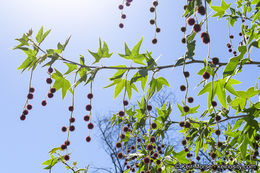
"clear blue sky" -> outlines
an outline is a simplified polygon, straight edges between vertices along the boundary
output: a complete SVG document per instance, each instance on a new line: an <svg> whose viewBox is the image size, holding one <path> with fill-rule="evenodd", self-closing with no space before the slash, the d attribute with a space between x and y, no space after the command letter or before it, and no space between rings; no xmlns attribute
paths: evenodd
<svg viewBox="0 0 260 173"><path fill-rule="evenodd" d="M160 56L158 64L162 65L171 64L184 53L185 47L180 41L183 36L179 28L185 24L182 17L184 2L170 0L160 1L158 8L158 22L161 32L158 36L158 45L151 45L154 29L148 22L154 16L148 11L153 1L134 1L131 7L126 9L127 18L124 23L126 27L122 30L118 28L120 17L118 6L122 1L92 0L8 0L0 2L0 20L1 24L0 33L0 49L1 65L0 74L2 94L0 100L2 110L1 114L2 122L0 127L1 143L0 141L1 155L0 159L1 167L1 172L11 173L22 172L31 172L44 173L41 163L49 158L48 152L51 148L59 146L64 142L66 135L61 132L61 127L67 124L69 113L66 108L72 103L70 94L62 101L60 92L56 93L54 98L48 101L48 105L43 108L40 104L49 88L44 82L48 76L45 68L38 68L34 74L33 85L36 90L32 103L33 107L25 121L21 123L19 119L27 94L29 75L28 71L22 74L17 69L26 56L20 51L11 50L17 43L14 39L19 37L31 28L36 32L41 26L52 31L42 45L44 49L55 48L58 42L64 42L68 36L73 35L64 55L67 59L78 61L80 53L84 55L87 63L93 62L93 58L88 53L86 49L97 50L99 37L107 42L110 49L114 54L111 59L102 61L107 65L124 64L129 65L128 61L123 60L116 54L124 51L123 44L125 40L131 48L143 37L142 53L147 50L152 51L155 59ZM85 96L89 91L89 87L80 87L76 90L75 123L76 131L71 134L71 144L70 149L74 152L71 156L71 161L77 160L80 167L89 164L98 167L110 167L110 160L101 147L96 127L91 133L93 141L89 143L85 143L85 137L89 132L82 118L86 112L84 108L88 101ZM93 107L94 118L106 113L110 110L116 112L122 108L118 106L122 99L122 95L113 101L113 89L102 89L109 83L108 78L113 75L113 71L106 70L98 74L94 84L94 98ZM219 57L221 62L227 61L230 56L225 46L228 41L227 31L227 21L210 21L208 30L212 33L211 42L211 55ZM171 86L170 90L175 93L179 103L183 97L183 93L179 93L179 85L185 82L180 67L173 70L163 70L158 74L167 78ZM206 96L196 97L200 88L194 89L197 83L201 80L201 76L195 75L202 65L193 65L187 67L191 73L191 87L190 95L196 98L194 106L200 103L202 108L206 107ZM260 69L250 66L235 78L244 82L235 89L245 89L255 85L256 76L247 74L259 74ZM201 59L205 58L207 54L207 46L201 44L201 39L197 40L196 58ZM64 168L58 166L52 172L65 172ZM171 117L175 118L179 113L175 106ZM231 31L238 40L239 24L237 29ZM61 72L65 72L65 66L61 64L57 66ZM132 100L140 96L135 94ZM259 54L259 50L255 55Z"/></svg>

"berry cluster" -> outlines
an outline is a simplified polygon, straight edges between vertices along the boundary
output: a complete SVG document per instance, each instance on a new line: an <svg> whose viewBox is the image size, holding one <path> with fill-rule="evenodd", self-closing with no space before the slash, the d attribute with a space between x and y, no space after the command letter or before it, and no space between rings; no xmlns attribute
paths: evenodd
<svg viewBox="0 0 260 173"><path fill-rule="evenodd" d="M50 85L50 90L48 92L47 97L49 98L53 98L54 94L56 91L57 90L53 87L51 87L52 81L51 75L53 71L53 69L54 68L50 67L49 66L48 73L50 76L50 77L46 79L46 83ZM46 106L47 104L46 98L45 100L44 100L41 102L42 106Z"/></svg>
<svg viewBox="0 0 260 173"><path fill-rule="evenodd" d="M156 7L159 5L158 0L154 0L156 1L153 1L152 6L150 8L150 12L153 13L154 13L154 18L150 20L150 24L155 26L155 32L153 40L152 38L152 43L155 44L157 43L157 37L156 39L157 33L158 33L162 30L157 26L157 19L156 21L157 16L156 11Z"/></svg>
<svg viewBox="0 0 260 173"><path fill-rule="evenodd" d="M93 98L93 94L91 93L90 92L87 96L87 97L90 101L90 103L85 106L87 107L85 107L87 111L91 112L90 113L89 115L85 115L83 119L87 122L89 121L91 122L89 122L87 126L89 130L92 130L94 128L94 124L90 121L93 119L91 119L92 112L91 114L92 106L92 102L91 102ZM86 142L90 142L91 141L90 132L89 133L89 134L86 138Z"/></svg>
<svg viewBox="0 0 260 173"><path fill-rule="evenodd" d="M133 0L126 0L125 5L123 0L123 3L118 6L118 7L121 12L121 16L119 26L119 28L124 28L124 23L123 25L122 20L126 19L126 15L123 11L125 6L128 7L130 6Z"/></svg>
<svg viewBox="0 0 260 173"><path fill-rule="evenodd" d="M28 115L30 109L31 110L32 109L32 105L30 104L28 104L28 100L32 100L33 98L33 94L35 90L33 87L30 87L29 89L29 93L27 94L27 98L26 103L23 110L21 117L20 115L20 120L24 121L25 120L27 115Z"/></svg>

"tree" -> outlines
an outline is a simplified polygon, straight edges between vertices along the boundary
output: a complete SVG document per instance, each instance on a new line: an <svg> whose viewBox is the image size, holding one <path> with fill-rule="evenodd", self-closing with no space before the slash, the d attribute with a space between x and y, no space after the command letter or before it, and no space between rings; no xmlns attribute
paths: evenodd
<svg viewBox="0 0 260 173"><path fill-rule="evenodd" d="M196 156L200 153L212 163L209 167L200 166L200 171L211 172L215 170L221 171L228 169L238 172L243 171L248 172L253 169L258 170L258 149L260 137L258 120L260 111L260 103L257 97L260 93L257 85L244 90L235 90L233 86L242 83L234 78L246 68L260 65L253 52L260 49L259 30L260 0L247 1L237 0L235 4L229 4L222 0L220 6L213 6L210 0L190 0L184 7L185 12L183 16L186 23L181 29L184 34L182 41L186 46L186 51L174 64L164 65L158 65L151 52L139 53L143 38L130 50L125 42L125 53L117 53L120 57L131 61L131 65L104 66L101 59L112 57L106 42L99 40L99 47L97 52L89 51L95 60L91 65L85 62L84 56L80 56L79 63L64 58L62 54L70 39L69 37L64 44L58 43L57 48L44 50L40 46L51 30L44 32L43 27L39 30L34 40L32 29L17 40L21 43L13 49L21 49L28 56L18 69L31 71L31 75L27 99L20 119L24 121L31 107L29 102L33 97L34 89L31 84L34 70L44 62L44 67L48 66L48 72L50 76L46 81L51 86L47 97L52 98L54 93L61 89L63 99L69 91L72 95L72 105L68 108L71 113L68 125L63 127L62 131L67 132L67 137L65 143L51 151L51 159L44 162L49 170L58 162L62 163L73 172L87 171L87 168L78 169L75 164L71 167L67 162L70 158L69 154L62 154L63 150L67 150L69 145L69 133L75 129L73 116L74 106L74 91L80 83L91 87L88 96L90 103L86 105L86 109L90 114L84 118L89 122L88 126L89 130L94 128L92 121L92 85L100 70L116 70L115 74L110 78L111 84L104 88L115 86L114 98L118 97L123 90L122 104L123 109L112 116L111 123L117 125L121 128L120 139L121 145L126 145L134 140L141 149L136 151L135 155L131 155L123 148L117 154L117 158L110 158L115 160L133 156L137 172L169 172L173 171L191 172L199 169L193 165L195 159L201 160ZM181 120L171 120L172 104L164 102L163 106L156 108L157 116L152 116L153 107L150 102L155 93L159 92L163 86L169 86L168 81L163 76L158 76L160 70L181 67L186 83L180 86L180 91L184 91L184 98L181 103L177 103ZM211 55L211 39L215 32L210 33L208 27L208 20L216 18L227 19L229 27L238 24L242 27L240 34L242 40L238 45L233 41L234 35L229 33L230 41L227 45L228 51L234 53L226 63L219 58ZM197 85L204 85L197 95L198 96L208 93L206 108L199 113L200 117L195 117L200 105L193 107L189 106L195 98L189 96L189 88L190 73L186 68L195 64L201 64L205 66L197 73L202 79ZM170 127L178 123L184 138L181 142L185 149L178 151L172 146L168 145L163 153L159 153L157 141L163 142ZM157 43L156 34L161 31L157 26L157 17L156 9L159 1L155 0L150 10L156 17L149 22L155 26L155 36L152 41L153 45ZM202 60L195 57L195 49L200 44L208 45L208 56ZM133 89L137 92L143 91L141 99L137 100L138 108L127 107L131 99ZM64 73L53 66L59 62L64 62L69 69ZM72 83L66 77L74 73L74 79ZM201 43L194 37L200 34ZM236 120L235 125L230 125L230 120ZM257 83L260 77L253 74ZM91 137L87 136L86 141L91 143ZM140 89L135 85L140 82L142 84ZM44 99L41 105L45 106L47 102ZM130 75L130 71L136 71L135 75ZM129 6L132 1L127 1L125 5ZM209 9L214 11L213 15L209 14ZM202 26L205 26L206 30L202 32ZM100 66L94 66L95 63L100 63ZM123 28L123 22L118 27ZM124 5L118 7L123 10ZM125 172L131 171L129 167ZM174 115L178 113L175 109ZM224 126L224 129L219 128Z"/></svg>

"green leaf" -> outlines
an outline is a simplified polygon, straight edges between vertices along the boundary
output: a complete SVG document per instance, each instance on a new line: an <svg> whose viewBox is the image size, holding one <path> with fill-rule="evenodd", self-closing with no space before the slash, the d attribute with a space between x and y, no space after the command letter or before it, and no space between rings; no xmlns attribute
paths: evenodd
<svg viewBox="0 0 260 173"><path fill-rule="evenodd" d="M43 29L43 25L38 32L36 36L36 41L38 42L39 46L42 42L47 36L50 32L52 30L49 30L44 33Z"/></svg>
<svg viewBox="0 0 260 173"><path fill-rule="evenodd" d="M241 97L245 99L248 99L258 94L260 90L256 90L254 89L256 88L252 87L250 88L246 91L237 91L237 92L240 98Z"/></svg>
<svg viewBox="0 0 260 173"><path fill-rule="evenodd" d="M243 141L238 148L240 149L241 155L243 160L246 160L246 156L247 146L249 140L247 136L248 135L244 135L244 140Z"/></svg>
<svg viewBox="0 0 260 173"><path fill-rule="evenodd" d="M176 159L177 159L180 164L183 164L191 162L185 157L187 153L185 151L181 151L177 153L173 151L172 152L172 156Z"/></svg>
<svg viewBox="0 0 260 173"><path fill-rule="evenodd" d="M133 56L139 55L140 46L141 46L143 40L143 36L140 41L135 45L131 52Z"/></svg>
<svg viewBox="0 0 260 173"><path fill-rule="evenodd" d="M232 129L232 131L233 131L239 128L243 122L243 119L238 119L240 120L237 120Z"/></svg>
<svg viewBox="0 0 260 173"><path fill-rule="evenodd" d="M239 55L239 56L234 57L230 58L228 63L225 68L223 74L223 78L227 77L228 76L233 74L237 66L242 58L243 57Z"/></svg>
<svg viewBox="0 0 260 173"><path fill-rule="evenodd" d="M161 77L160 77L156 79L157 81L156 86L157 84L156 89L157 87L157 91L158 93L161 89L163 85L165 85L169 87L170 87L169 83L168 82L165 78Z"/></svg>
<svg viewBox="0 0 260 173"><path fill-rule="evenodd" d="M54 82L53 87L58 91L60 89L62 89L62 98L63 100L68 90L72 93L71 85L69 81L63 77L61 73L56 69L55 70L56 72L52 74L52 78L55 80L55 84Z"/></svg>
<svg viewBox="0 0 260 173"><path fill-rule="evenodd" d="M224 87L224 83L225 84L223 80L219 80L221 81L216 82L217 87L216 88L216 94L219 101L224 108L229 109L227 108L226 99L226 92Z"/></svg>
<svg viewBox="0 0 260 173"><path fill-rule="evenodd" d="M77 65L69 63L65 63L68 67L69 68L65 74L64 72L64 75L68 74L75 70L76 68L77 70Z"/></svg>
<svg viewBox="0 0 260 173"><path fill-rule="evenodd" d="M114 99L119 95L125 86L125 79L121 79L120 82L117 83L115 88L114 95Z"/></svg>

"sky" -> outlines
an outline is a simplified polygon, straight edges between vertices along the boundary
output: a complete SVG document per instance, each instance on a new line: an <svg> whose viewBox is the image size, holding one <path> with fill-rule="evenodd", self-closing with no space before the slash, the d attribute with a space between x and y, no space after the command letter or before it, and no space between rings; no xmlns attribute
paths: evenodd
<svg viewBox="0 0 260 173"><path fill-rule="evenodd" d="M162 29L158 36L158 44L154 45L151 43L154 33L154 27L150 25L149 20L154 17L149 11L153 1L135 1L125 11L127 18L124 22L124 29L119 29L120 13L117 6L122 2L118 0L10 0L1 0L0 5L0 20L1 24L0 33L0 53L1 63L0 74L2 97L0 98L2 123L0 127L1 137L0 147L2 151L0 159L2 172L14 173L19 172L33 172L44 173L42 162L49 159L48 151L64 142L66 135L61 132L61 127L67 124L69 113L67 108L71 103L71 93L62 101L60 90L56 93L54 98L48 101L48 105L43 108L40 104L48 90L48 85L44 82L48 76L46 72L48 68L37 68L34 74L32 84L36 90L32 102L33 108L23 123L19 118L26 99L29 79L29 71L22 73L16 69L26 57L21 51L11 49L19 43L14 40L32 28L35 35L42 25L45 30L50 29L52 30L42 45L42 49L55 48L58 42L64 42L68 36L72 35L70 42L64 53L64 57L73 61L78 61L81 54L86 57L86 63L91 64L94 60L86 49L94 51L98 50L98 37L106 41L110 50L115 54L109 59L102 60L104 65L115 65L124 64L129 66L130 62L119 57L116 53L124 53L124 41L129 45L130 49L143 37L141 52L152 51L154 59L160 57L158 64L163 65L172 64L184 54L185 47L181 42L183 35L180 31L180 27L186 24L182 16L184 2L170 0L160 1L158 8L158 26ZM99 139L97 128L91 131L92 143L85 143L85 137L89 133L83 118L86 113L84 108L88 101L86 96L89 92L89 86L79 86L75 94L75 104L76 130L71 135L71 161L77 160L80 168L89 164L98 167L111 167L110 158L105 154ZM103 87L109 84L108 77L112 76L115 71L104 70L98 74L93 85L93 117L106 115L110 111L118 112L123 106L118 106L122 100L122 93L117 99L113 100L114 88L104 89ZM227 62L232 55L227 51L228 33L226 20L217 20L209 20L209 30L212 34L211 41L211 56L220 57L220 62ZM176 95L177 102L181 103L184 94L179 91L179 86L185 82L180 68L161 70L158 75L166 78L172 87L168 88ZM191 86L190 95L195 98L194 106L201 104L200 111L207 107L207 96L195 97L201 88L194 88L201 81L201 77L195 74L204 66L200 64L186 66L191 74L190 82ZM242 90L256 85L257 76L251 74L259 74L260 70L253 66L249 68L244 68L243 73L238 74L235 78L244 82L240 85L234 87L235 89ZM207 56L207 45L203 45L197 35L197 45L195 58L202 60ZM231 30L237 41L239 38L239 26L237 23ZM177 116L179 112L174 104L172 118L181 119ZM60 71L65 72L66 68L61 62L56 66ZM64 171L63 165L54 168L52 172L59 172ZM134 94L131 102L140 97L142 92ZM252 53L252 55L259 55L259 49Z"/></svg>

